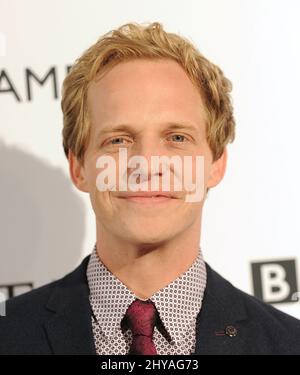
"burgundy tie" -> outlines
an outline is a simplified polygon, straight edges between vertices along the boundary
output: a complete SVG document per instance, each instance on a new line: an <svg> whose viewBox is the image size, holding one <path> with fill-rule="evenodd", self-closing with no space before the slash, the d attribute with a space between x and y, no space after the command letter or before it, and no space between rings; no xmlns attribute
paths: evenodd
<svg viewBox="0 0 300 375"><path fill-rule="evenodd" d="M154 327L157 321L158 313L154 304L150 299L143 301L136 298L128 308L124 318L126 326L131 330L133 337L131 346L128 354L149 355L156 355L157 353L155 345L153 341L153 335Z"/></svg>

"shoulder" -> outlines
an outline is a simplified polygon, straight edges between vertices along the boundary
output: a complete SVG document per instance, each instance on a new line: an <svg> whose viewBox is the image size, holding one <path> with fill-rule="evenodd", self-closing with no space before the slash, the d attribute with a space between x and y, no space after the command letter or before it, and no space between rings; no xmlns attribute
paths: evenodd
<svg viewBox="0 0 300 375"><path fill-rule="evenodd" d="M89 256L88 255L81 263L77 268L63 277L55 281L18 296L12 298L6 301L6 314L7 322L10 318L13 319L18 315L18 318L22 318L26 319L31 320L33 316L38 315L44 308L47 304L52 293L56 289L64 289L71 288L76 285L77 286L81 283L86 283L85 274L87 264ZM5 320L0 319L0 323Z"/></svg>
<svg viewBox="0 0 300 375"><path fill-rule="evenodd" d="M10 299L4 302L1 311L5 313L0 318L0 353L7 353L11 352L16 353L20 350L21 353L31 352L32 348L22 347L22 343L40 343L39 349L41 354L47 353L48 347L42 343L47 343L47 338L43 326L47 319L52 316L51 305L51 301L53 294L58 295L61 290L65 296L69 289L71 295L81 283L85 283L84 277L88 258L87 256L76 269L60 279L21 295ZM61 297L61 304L65 303ZM39 347L35 344L35 348Z"/></svg>
<svg viewBox="0 0 300 375"><path fill-rule="evenodd" d="M238 288L234 286L207 265L208 283L207 287L210 298L214 298L222 308L227 310L231 319L239 319L241 328L249 345L253 344L253 348L257 348L258 352L274 354L300 354L300 322L299 320L256 298L242 291Z"/></svg>

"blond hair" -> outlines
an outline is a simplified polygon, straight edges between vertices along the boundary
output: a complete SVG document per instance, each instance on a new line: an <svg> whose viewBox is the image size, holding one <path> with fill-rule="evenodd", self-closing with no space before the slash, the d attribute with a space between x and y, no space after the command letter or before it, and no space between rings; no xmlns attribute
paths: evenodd
<svg viewBox="0 0 300 375"><path fill-rule="evenodd" d="M63 143L64 151L67 157L70 149L81 163L84 159L84 155L89 138L90 126L87 104L87 93L89 85L96 77L100 77L109 69L122 61L141 58L156 59L160 58L173 59L181 65L191 80L198 88L204 102L206 117L206 132L207 140L213 155L213 160L217 160L222 154L226 145L234 140L235 134L235 123L230 94L232 87L231 83L224 75L221 69L207 59L186 39L176 34L166 32L161 23L155 22L145 25L134 23L127 23L105 34L76 60L69 73L64 80L63 84L61 106L63 114Z"/></svg>

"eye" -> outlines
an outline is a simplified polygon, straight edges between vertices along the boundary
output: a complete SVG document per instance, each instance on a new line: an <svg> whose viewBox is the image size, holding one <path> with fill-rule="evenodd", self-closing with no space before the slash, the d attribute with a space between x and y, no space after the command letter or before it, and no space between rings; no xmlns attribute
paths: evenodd
<svg viewBox="0 0 300 375"><path fill-rule="evenodd" d="M112 144L118 144L123 143L121 142L125 139L124 138L118 137L119 138L115 138L110 141Z"/></svg>
<svg viewBox="0 0 300 375"><path fill-rule="evenodd" d="M177 143L181 143L185 141L187 138L183 135L179 134L175 134L171 136L172 140L173 141Z"/></svg>
<svg viewBox="0 0 300 375"><path fill-rule="evenodd" d="M121 137L110 138L112 139L107 140L106 144L111 145L122 145L127 143L130 142L127 138L123 137L119 136Z"/></svg>

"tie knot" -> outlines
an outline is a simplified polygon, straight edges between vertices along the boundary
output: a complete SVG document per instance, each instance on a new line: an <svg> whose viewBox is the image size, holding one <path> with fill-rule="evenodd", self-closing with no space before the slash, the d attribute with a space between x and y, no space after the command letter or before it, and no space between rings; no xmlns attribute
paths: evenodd
<svg viewBox="0 0 300 375"><path fill-rule="evenodd" d="M149 299L146 301L144 301L137 299L128 307L125 317L127 322L128 327L131 329L133 336L147 336L152 338L153 334L154 327L156 323L158 314L155 306L153 302Z"/></svg>

